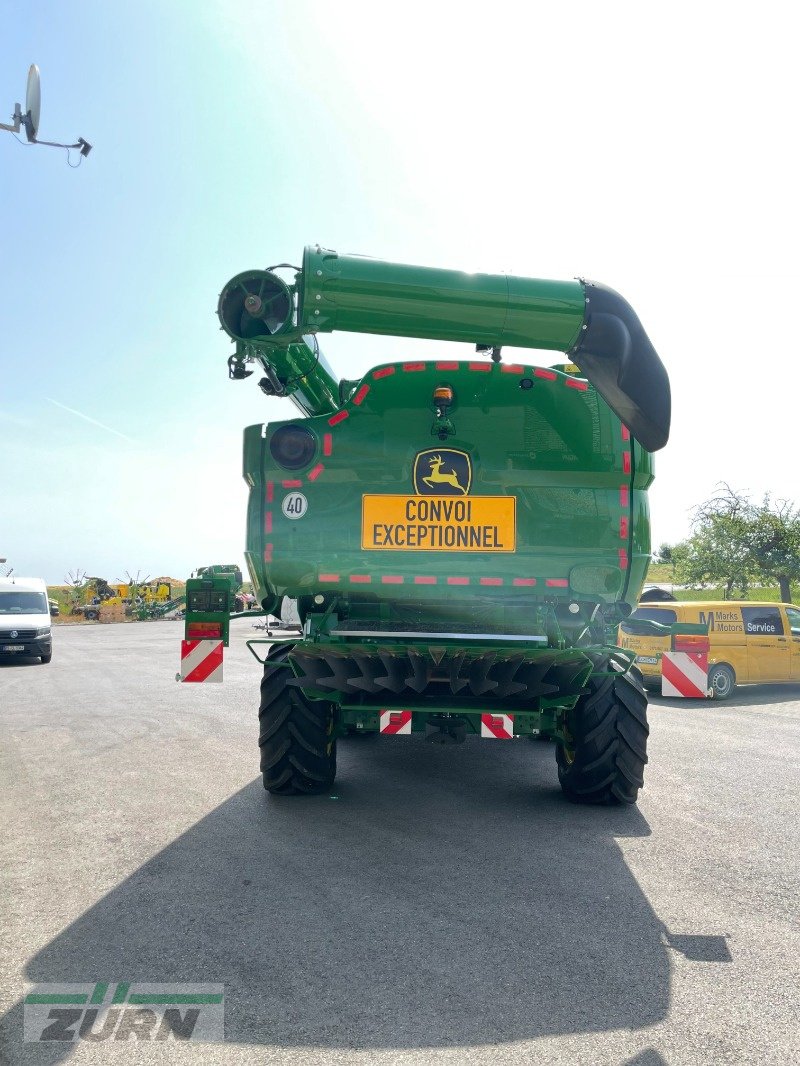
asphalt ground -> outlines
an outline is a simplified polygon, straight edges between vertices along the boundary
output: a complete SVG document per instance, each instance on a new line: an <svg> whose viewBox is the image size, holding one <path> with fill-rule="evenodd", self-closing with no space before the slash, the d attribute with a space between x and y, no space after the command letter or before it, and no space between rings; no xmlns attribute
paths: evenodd
<svg viewBox="0 0 800 1066"><path fill-rule="evenodd" d="M176 684L182 625L168 622L57 627L52 664L0 664L4 886L2 895L4 1060L11 1063L100 1062L446 1064L602 1064L789 1063L799 1061L798 776L800 685L747 687L726 703L653 700L647 783L636 808L582 808L561 798L552 744L471 739L459 746L434 746L415 736L340 741L339 777L331 795L296 799L268 798L258 777L255 715L260 669L243 644L254 632L246 619L235 623L222 686ZM32 984L97 981L219 983L225 986L225 1041L205 1044L139 1040L22 1044L22 997Z"/></svg>

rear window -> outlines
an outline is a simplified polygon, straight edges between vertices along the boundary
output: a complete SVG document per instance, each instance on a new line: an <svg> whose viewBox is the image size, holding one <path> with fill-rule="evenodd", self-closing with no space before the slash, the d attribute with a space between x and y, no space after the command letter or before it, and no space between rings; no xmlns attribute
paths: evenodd
<svg viewBox="0 0 800 1066"><path fill-rule="evenodd" d="M665 625L669 625L674 624L677 620L677 616L676 611L668 608L642 607L633 611L630 618L634 620L641 620L650 621Z"/></svg>

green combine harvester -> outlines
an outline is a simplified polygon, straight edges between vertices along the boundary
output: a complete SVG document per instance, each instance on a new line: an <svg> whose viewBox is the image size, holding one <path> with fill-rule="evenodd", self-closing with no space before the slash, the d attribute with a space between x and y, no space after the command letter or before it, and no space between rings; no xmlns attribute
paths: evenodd
<svg viewBox="0 0 800 1066"><path fill-rule="evenodd" d="M669 439L670 393L667 374L633 310L615 291L593 282L536 280L406 266L309 247L290 284L272 270L250 270L231 279L219 297L218 316L237 347L228 362L230 378L243 379L258 369L266 395L291 398L300 414L283 422L245 428L243 473L249 488L246 560L257 598L268 615L292 602L303 626L302 637L269 646L261 686L259 746L265 788L278 796L326 791L335 779L337 738L351 734L426 734L431 742L459 742L469 734L495 739L554 738L559 779L566 796L581 803L635 802L643 780L648 730L645 695L630 653L615 646L617 626L636 605L651 555L647 490L653 479L652 455ZM337 380L320 351L318 334L333 330L465 342L477 347L472 359L401 361L377 366L357 381ZM187 587L187 637L227 636L227 615L200 594L209 581ZM504 346L562 352L569 361L550 367L502 360Z"/></svg>

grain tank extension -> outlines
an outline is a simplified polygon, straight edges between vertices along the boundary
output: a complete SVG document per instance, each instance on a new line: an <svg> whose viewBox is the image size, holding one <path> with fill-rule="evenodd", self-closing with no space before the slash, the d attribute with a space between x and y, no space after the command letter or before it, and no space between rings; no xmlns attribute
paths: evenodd
<svg viewBox="0 0 800 1066"><path fill-rule="evenodd" d="M229 281L218 300L219 321L237 344L228 372L236 380L258 371L263 392L292 399L299 412L285 421L245 429L243 474L250 489L246 557L257 598L266 612L277 614L285 598L295 602L304 628L300 639L272 645L264 665L260 713L261 765L266 789L279 795L325 791L335 777L337 739L351 734L424 732L432 742L456 743L471 733L489 739L554 738L561 787L570 798L586 802L634 802L643 781L647 738L646 699L630 654L614 646L616 627L638 601L650 554L647 490L653 478L651 452L664 446L669 434L670 398L667 374L631 307L610 288L587 281L545 281L406 266L309 247L289 283L273 270L248 270ZM338 380L321 354L318 335L332 330L467 342L476 347L470 358L402 361L376 366L357 381ZM567 358L552 367L503 358L507 347L565 352Z"/></svg>

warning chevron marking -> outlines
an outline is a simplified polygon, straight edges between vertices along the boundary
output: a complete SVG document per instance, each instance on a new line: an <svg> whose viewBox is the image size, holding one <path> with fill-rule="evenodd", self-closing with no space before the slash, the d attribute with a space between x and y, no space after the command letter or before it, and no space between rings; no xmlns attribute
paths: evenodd
<svg viewBox="0 0 800 1066"><path fill-rule="evenodd" d="M202 639L198 640L181 640L181 660L180 681L185 682L223 682L223 641L214 639Z"/></svg>
<svg viewBox="0 0 800 1066"><path fill-rule="evenodd" d="M380 712L380 732L389 735L410 735L412 731L412 712L409 710L385 710Z"/></svg>
<svg viewBox="0 0 800 1066"><path fill-rule="evenodd" d="M661 665L662 671L662 696L689 698L706 698L708 686L708 657L706 652L695 653L681 652L664 652Z"/></svg>
<svg viewBox="0 0 800 1066"><path fill-rule="evenodd" d="M483 713L481 716L481 737L501 739L513 739L513 724L514 716L511 714L505 714Z"/></svg>

